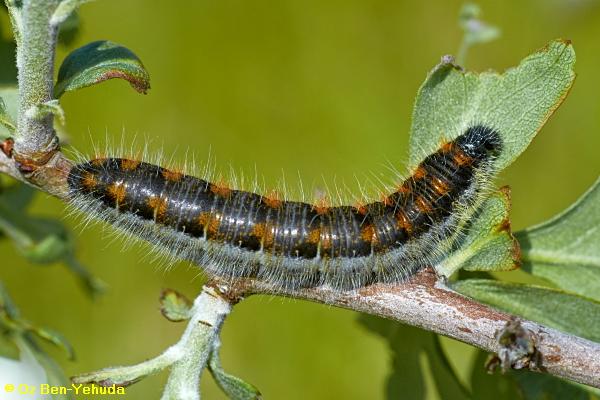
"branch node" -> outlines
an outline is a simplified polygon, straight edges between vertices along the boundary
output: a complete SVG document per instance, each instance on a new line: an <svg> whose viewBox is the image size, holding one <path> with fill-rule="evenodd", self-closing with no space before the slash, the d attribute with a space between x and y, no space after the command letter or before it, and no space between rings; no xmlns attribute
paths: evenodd
<svg viewBox="0 0 600 400"><path fill-rule="evenodd" d="M534 332L523 328L520 321L515 317L511 317L506 323L504 327L496 331L495 337L499 345L499 349L496 355L494 355L486 362L486 369L491 373L499 366L503 374L510 369L528 369L534 371L541 371L540 354L536 346L538 339Z"/></svg>

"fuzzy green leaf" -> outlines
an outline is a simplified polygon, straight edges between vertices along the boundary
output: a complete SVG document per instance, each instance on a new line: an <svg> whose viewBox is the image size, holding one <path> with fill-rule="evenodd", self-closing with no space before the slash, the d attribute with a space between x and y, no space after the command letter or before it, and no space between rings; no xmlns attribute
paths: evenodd
<svg viewBox="0 0 600 400"><path fill-rule="evenodd" d="M184 321L189 319L191 315L192 302L183 295L176 291L171 289L166 289L162 291L160 298L161 312L164 317L171 321L176 322Z"/></svg>
<svg viewBox="0 0 600 400"><path fill-rule="evenodd" d="M564 99L575 78L573 67L575 60L575 54L570 42L558 40L550 43L542 49L525 58L518 66L500 74L493 72L474 73L464 71L453 63L451 57L445 57L440 64L432 70L418 92L413 113L410 142L409 162L414 168L426 155L438 150L441 140L451 140L463 133L467 127L477 124L482 124L498 130L505 145L496 163L499 169L504 168L514 161L517 156L522 153L547 120Z"/></svg>
<svg viewBox="0 0 600 400"><path fill-rule="evenodd" d="M65 121L65 114L57 98L49 101L39 104L27 110L26 115L29 118L34 119L40 121L44 118L49 115L53 115L58 118L59 122L64 125Z"/></svg>
<svg viewBox="0 0 600 400"><path fill-rule="evenodd" d="M130 50L113 42L105 41L95 41L73 51L64 60L59 70L57 82L55 88L55 95L58 99L65 91L71 91L89 86L114 78L126 79L136 91L145 94L150 87L149 75L138 57Z"/></svg>
<svg viewBox="0 0 600 400"><path fill-rule="evenodd" d="M211 373L218 385L231 400L258 400L262 398L260 391L255 387L239 378L229 374L224 371L221 365L217 346L213 351L210 358L208 366Z"/></svg>
<svg viewBox="0 0 600 400"><path fill-rule="evenodd" d="M55 26L63 24L70 17L74 14L76 9L84 3L91 1L92 0L62 0L54 12L51 18L50 23Z"/></svg>
<svg viewBox="0 0 600 400"><path fill-rule="evenodd" d="M536 276L544 278L565 290L585 296L600 301L600 178L583 196L566 210L548 221L520 232L515 235L521 244L523 254L524 270Z"/></svg>
<svg viewBox="0 0 600 400"><path fill-rule="evenodd" d="M508 216L510 205L510 197L508 188L503 188L501 191L494 193L479 207L478 211L470 220L466 236L461 239L460 247L454 251L434 269L440 274L449 276L461 268L472 271L505 271L514 269L519 263L519 245L511 234Z"/></svg>
<svg viewBox="0 0 600 400"><path fill-rule="evenodd" d="M452 288L463 294L511 313L519 315L557 329L600 342L600 303L592 300L558 290L543 287L492 280L484 279L468 279L453 283Z"/></svg>

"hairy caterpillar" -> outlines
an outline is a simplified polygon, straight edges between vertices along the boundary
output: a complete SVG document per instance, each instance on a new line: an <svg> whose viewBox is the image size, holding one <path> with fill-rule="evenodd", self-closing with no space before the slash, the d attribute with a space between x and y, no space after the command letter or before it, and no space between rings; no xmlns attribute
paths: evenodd
<svg viewBox="0 0 600 400"><path fill-rule="evenodd" d="M409 178L382 200L359 206L341 206L329 207L294 201L284 201L241 190L235 190L188 175L136 160L120 158L98 158L75 165L67 176L72 205L156 245L161 250L167 249L175 257L189 260L205 269L208 273L223 277L252 276L286 288L308 287L326 284L341 290L357 288L376 282L392 282L401 280L423 267L438 262L444 255L437 245L457 232L466 215L464 211L481 199L486 181L494 171L493 162L502 148L501 136L494 129L480 125L470 127L454 140L443 144L436 152L424 158Z"/></svg>

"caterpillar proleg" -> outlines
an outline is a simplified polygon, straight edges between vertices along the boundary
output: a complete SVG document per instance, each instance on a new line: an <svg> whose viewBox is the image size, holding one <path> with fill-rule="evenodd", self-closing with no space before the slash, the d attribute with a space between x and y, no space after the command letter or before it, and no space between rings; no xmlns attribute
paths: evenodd
<svg viewBox="0 0 600 400"><path fill-rule="evenodd" d="M321 206L304 202L281 200L224 186L145 162L123 158L98 158L75 165L68 175L69 195L74 206L171 252L174 257L190 260L210 274L226 278L247 276L270 282L284 288L312 287L325 284L341 290L353 289L377 282L395 282L404 279L424 267L438 262L445 254L437 248L438 244L454 235L465 218L464 210L477 203L484 191L486 182L494 171L494 160L502 148L502 141L498 132L486 126L473 125L455 139L445 143L435 152L427 156L407 179L382 200L359 206Z"/></svg>

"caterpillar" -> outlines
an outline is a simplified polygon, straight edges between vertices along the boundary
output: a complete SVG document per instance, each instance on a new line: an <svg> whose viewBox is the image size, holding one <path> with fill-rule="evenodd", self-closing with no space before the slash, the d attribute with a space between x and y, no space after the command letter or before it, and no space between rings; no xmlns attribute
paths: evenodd
<svg viewBox="0 0 600 400"><path fill-rule="evenodd" d="M425 157L408 178L381 200L362 205L327 206L296 201L289 201L235 189L152 164L127 158L97 158L74 165L67 176L69 196L74 207L108 222L132 235L146 240L162 251L166 251L176 258L188 260L204 269L208 274L225 278L252 277L286 288L297 288L327 285L340 290L356 289L376 282L395 282L403 280L425 266L433 265L447 255L438 244L457 235L467 218L465 211L481 200L486 184L494 170L494 162L502 148L501 136L496 130L482 125L473 125L453 140L446 142L435 152Z"/></svg>

